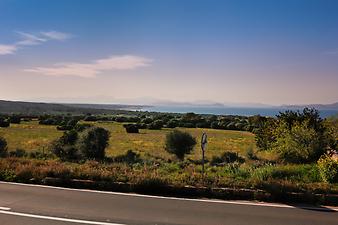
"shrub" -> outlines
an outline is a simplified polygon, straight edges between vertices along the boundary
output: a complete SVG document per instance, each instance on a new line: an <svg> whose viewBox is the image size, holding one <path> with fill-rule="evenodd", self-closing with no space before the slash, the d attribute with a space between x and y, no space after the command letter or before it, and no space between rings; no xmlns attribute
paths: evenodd
<svg viewBox="0 0 338 225"><path fill-rule="evenodd" d="M0 118L0 127L9 127L10 126L10 122L6 119Z"/></svg>
<svg viewBox="0 0 338 225"><path fill-rule="evenodd" d="M325 154L326 155L321 156L317 163L319 170L320 175L322 179L324 182L333 183L338 183L338 161L335 160L330 157L329 155Z"/></svg>
<svg viewBox="0 0 338 225"><path fill-rule="evenodd" d="M254 151L252 146L248 147L246 151L246 155L247 159L255 160L259 159L258 158Z"/></svg>
<svg viewBox="0 0 338 225"><path fill-rule="evenodd" d="M309 128L304 122L295 124L291 128L291 130L289 130L286 123L281 123L276 131L277 135L276 141L273 146L278 153L282 161L296 163L310 162L318 159L320 155L322 155L324 151L324 147L321 142L321 140L313 128Z"/></svg>
<svg viewBox="0 0 338 225"><path fill-rule="evenodd" d="M142 162L142 161L139 154L132 151L133 150L128 150L125 155L122 155L115 157L114 161L117 162L123 162L128 164L132 164L140 162Z"/></svg>
<svg viewBox="0 0 338 225"><path fill-rule="evenodd" d="M185 155L185 154L189 154L193 149L193 148L196 144L196 139L189 134L190 133L179 131L180 130L175 130L167 134L165 148L167 152L171 153L176 155L178 159L183 160Z"/></svg>
<svg viewBox="0 0 338 225"><path fill-rule="evenodd" d="M0 138L0 157L4 157L7 156L7 142L5 138L1 137Z"/></svg>
<svg viewBox="0 0 338 225"><path fill-rule="evenodd" d="M79 158L79 153L76 147L75 148L75 144L78 138L78 134L75 130L71 130L71 131L66 132L58 139L52 143L51 150L56 156L63 160L74 160Z"/></svg>
<svg viewBox="0 0 338 225"><path fill-rule="evenodd" d="M230 152L226 151L220 156L219 157L215 156L212 158L211 163L213 165L215 165L227 163L235 163L233 162L244 163L245 161L245 159L243 157L239 156L237 152Z"/></svg>
<svg viewBox="0 0 338 225"><path fill-rule="evenodd" d="M18 115L12 115L12 117L11 115L9 119L10 123L19 124L20 124L21 120L21 117Z"/></svg>
<svg viewBox="0 0 338 225"><path fill-rule="evenodd" d="M139 130L138 125L134 124L124 124L123 126L126 130L127 133L139 133Z"/></svg>
<svg viewBox="0 0 338 225"><path fill-rule="evenodd" d="M99 160L104 158L105 156L105 149L108 145L109 137L109 131L103 128L97 127L92 127L82 132L77 142L78 144L78 148L82 155L83 156L88 159L92 159Z"/></svg>
<svg viewBox="0 0 338 225"><path fill-rule="evenodd" d="M27 156L27 152L23 149L17 149L14 151L10 151L9 154L10 157L25 157Z"/></svg>
<svg viewBox="0 0 338 225"><path fill-rule="evenodd" d="M163 121L161 120L156 120L152 122L153 123L148 124L147 128L153 130L158 130L162 128L163 126Z"/></svg>

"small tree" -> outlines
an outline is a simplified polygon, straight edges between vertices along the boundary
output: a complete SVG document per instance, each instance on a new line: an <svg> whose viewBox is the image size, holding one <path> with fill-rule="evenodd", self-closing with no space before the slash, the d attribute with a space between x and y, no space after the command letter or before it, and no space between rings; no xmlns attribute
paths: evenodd
<svg viewBox="0 0 338 225"><path fill-rule="evenodd" d="M139 133L139 128L137 124L124 124L123 126L126 130L127 133Z"/></svg>
<svg viewBox="0 0 338 225"><path fill-rule="evenodd" d="M4 157L7 156L7 141L4 139L6 138L0 137L0 157Z"/></svg>
<svg viewBox="0 0 338 225"><path fill-rule="evenodd" d="M76 148L75 144L78 138L78 134L75 130L71 130L66 132L58 139L53 142L51 147L51 151L58 157L63 160L74 160L79 158L79 153L77 149Z"/></svg>
<svg viewBox="0 0 338 225"><path fill-rule="evenodd" d="M320 175L324 182L333 183L338 183L338 161L331 158L329 155L325 154L321 156L317 163Z"/></svg>
<svg viewBox="0 0 338 225"><path fill-rule="evenodd" d="M175 130L167 134L165 147L166 151L177 156L178 159L183 160L185 155L185 154L189 154L193 149L193 148L196 144L196 139L189 134L190 133L179 131L180 130Z"/></svg>
<svg viewBox="0 0 338 225"><path fill-rule="evenodd" d="M109 131L103 128L97 127L93 127L84 131L80 136L77 143L78 143L78 148L81 153L85 158L99 160L104 158L105 156L105 149L108 145L109 137Z"/></svg>

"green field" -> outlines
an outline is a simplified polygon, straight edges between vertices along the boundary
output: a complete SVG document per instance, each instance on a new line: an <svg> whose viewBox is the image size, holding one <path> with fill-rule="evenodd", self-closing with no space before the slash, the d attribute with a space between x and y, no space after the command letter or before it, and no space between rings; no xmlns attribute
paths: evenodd
<svg viewBox="0 0 338 225"><path fill-rule="evenodd" d="M171 129L154 130L142 129L139 134L134 134L126 133L122 123L112 122L95 122L94 125L104 127L110 131L111 135L107 152L107 156L115 156L124 154L127 150L132 150L139 153L144 157L153 157L165 159L173 158L164 149L165 136ZM55 126L45 125L39 125L37 120L29 122L23 122L20 124L13 124L8 128L0 128L0 135L6 138L9 150L12 151L19 148L28 151L33 151L47 149L50 142L61 136L63 132L57 130ZM208 133L208 144L206 153L206 157L210 159L221 154L225 151L234 151L244 156L247 149L252 148L256 150L254 135L252 133L240 131L233 131L209 129L193 128L179 128L190 133L196 138L198 143L203 132ZM201 153L200 146L197 144L192 154L187 157L195 160L201 158Z"/></svg>

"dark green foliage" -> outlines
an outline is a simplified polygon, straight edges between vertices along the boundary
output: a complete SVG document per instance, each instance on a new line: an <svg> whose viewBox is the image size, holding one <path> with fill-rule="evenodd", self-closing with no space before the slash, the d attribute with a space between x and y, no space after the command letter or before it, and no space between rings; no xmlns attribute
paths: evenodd
<svg viewBox="0 0 338 225"><path fill-rule="evenodd" d="M6 139L0 136L0 157L4 157L7 156L7 143Z"/></svg>
<svg viewBox="0 0 338 225"><path fill-rule="evenodd" d="M10 124L9 120L4 118L0 117L0 127L5 127L3 128L8 127L10 126Z"/></svg>
<svg viewBox="0 0 338 225"><path fill-rule="evenodd" d="M175 128L179 126L179 123L177 119L172 119L168 121L166 125L167 128Z"/></svg>
<svg viewBox="0 0 338 225"><path fill-rule="evenodd" d="M85 130L86 129L91 128L89 127L93 127L93 125L89 124L82 124L78 123L74 126L74 130L78 131L76 132L81 132Z"/></svg>
<svg viewBox="0 0 338 225"><path fill-rule="evenodd" d="M78 134L75 130L71 130L66 132L58 139L52 143L51 149L52 153L56 155L58 157L63 160L76 160L80 158L80 155L75 145L75 144L78 139Z"/></svg>
<svg viewBox="0 0 338 225"><path fill-rule="evenodd" d="M175 130L167 134L166 138L165 147L166 151L177 156L178 159L183 160L185 155L190 153L193 149L193 148L196 144L196 139L189 134L190 133L179 131L180 130Z"/></svg>
<svg viewBox="0 0 338 225"><path fill-rule="evenodd" d="M142 162L142 159L141 159L139 154L132 151L133 150L128 150L125 155L121 155L114 158L114 161L117 162L121 162L129 164L133 164Z"/></svg>
<svg viewBox="0 0 338 225"><path fill-rule="evenodd" d="M153 130L158 130L162 128L163 126L163 121L161 120L156 120L152 122L153 123L148 124L147 128Z"/></svg>
<svg viewBox="0 0 338 225"><path fill-rule="evenodd" d="M245 159L243 157L239 156L237 152L230 152L226 151L220 156L219 157L215 156L212 158L211 163L213 165L222 165L226 163L233 163L235 162L240 163L244 163L245 161Z"/></svg>
<svg viewBox="0 0 338 225"><path fill-rule="evenodd" d="M108 145L109 137L109 131L103 128L97 127L93 127L88 129L81 133L77 143L78 148L82 156L88 159L102 160L105 156L105 149Z"/></svg>
<svg viewBox="0 0 338 225"><path fill-rule="evenodd" d="M9 117L9 122L15 124L20 124L21 120L21 116L19 115L13 115Z"/></svg>
<svg viewBox="0 0 338 225"><path fill-rule="evenodd" d="M26 157L28 155L26 151L23 149L17 149L14 151L10 151L9 154L10 157L20 157L18 158L22 157Z"/></svg>
<svg viewBox="0 0 338 225"><path fill-rule="evenodd" d="M124 124L123 126L126 130L127 133L139 133L139 128L137 124Z"/></svg>

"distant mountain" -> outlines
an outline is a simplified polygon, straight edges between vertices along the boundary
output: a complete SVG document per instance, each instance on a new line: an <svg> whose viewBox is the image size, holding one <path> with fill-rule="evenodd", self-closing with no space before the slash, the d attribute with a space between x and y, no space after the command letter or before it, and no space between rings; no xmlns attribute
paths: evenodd
<svg viewBox="0 0 338 225"><path fill-rule="evenodd" d="M330 104L316 104L300 105L282 105L282 107L287 108L293 109L297 109L306 107L311 108L315 108L319 110L338 110L338 102Z"/></svg>
<svg viewBox="0 0 338 225"><path fill-rule="evenodd" d="M12 101L0 100L0 113L9 114L13 113L32 114L59 114L63 113L78 114L85 114L90 113L92 114L111 113L121 112L122 110L133 109L138 106L120 105L113 105L79 104L70 104L42 103L34 102Z"/></svg>

